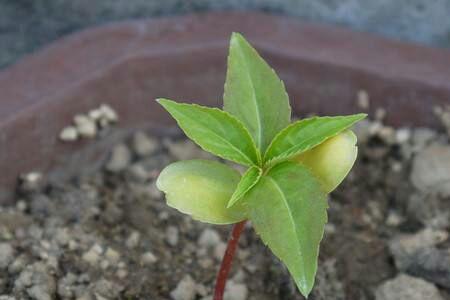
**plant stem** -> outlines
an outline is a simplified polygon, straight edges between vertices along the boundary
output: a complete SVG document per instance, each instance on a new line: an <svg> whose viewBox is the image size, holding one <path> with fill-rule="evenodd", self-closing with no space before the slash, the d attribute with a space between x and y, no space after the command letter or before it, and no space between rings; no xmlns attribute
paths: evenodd
<svg viewBox="0 0 450 300"><path fill-rule="evenodd" d="M245 226L246 220L234 224L232 231L230 238L229 238L226 250L222 260L221 266L219 272L217 276L214 296L214 300L223 300L223 297L228 275L231 268L233 258L238 244L239 238Z"/></svg>

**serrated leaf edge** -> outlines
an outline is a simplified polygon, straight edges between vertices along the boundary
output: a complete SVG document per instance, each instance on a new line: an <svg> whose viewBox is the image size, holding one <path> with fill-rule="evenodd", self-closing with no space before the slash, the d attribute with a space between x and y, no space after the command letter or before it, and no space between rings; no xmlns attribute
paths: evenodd
<svg viewBox="0 0 450 300"><path fill-rule="evenodd" d="M238 184L235 191L231 197L227 205L227 209L231 207L235 204L258 183L262 176L263 172L261 168L254 166L252 166L242 175L241 180ZM241 193L237 193L239 190L239 186L242 180L251 170L256 168L258 171L258 175L255 181L246 189L242 192Z"/></svg>
<svg viewBox="0 0 450 300"><path fill-rule="evenodd" d="M292 123L280 131L273 139L267 148L263 156L263 160L264 164L270 166L274 164L291 158L296 155L300 154L309 150L319 145L329 138L331 138L348 129L356 123L368 116L364 113L359 114L350 115L344 116L326 116L322 117L316 116L309 118L302 119ZM281 135L286 131L300 123L305 121L317 119L329 119L350 117L351 116L359 116L355 120L339 131L334 134L330 136L325 137L317 144L297 152L291 150L293 147L279 155L274 157L267 161L266 162L266 157L272 145L277 139Z"/></svg>
<svg viewBox="0 0 450 300"><path fill-rule="evenodd" d="M178 125L189 138L193 141L201 148L205 151L213 154L223 159L236 162L237 163L249 166L257 166L262 164L262 159L260 151L258 150L252 137L245 125L238 119L229 113L225 111L215 107L209 107L200 105L193 103L181 103L168 99L163 98L159 98L155 100L160 104L167 110L161 102L161 101L165 101L174 103L178 105L187 106L191 106L205 110L210 110L217 111L225 115L236 122L239 127L243 129L244 133L251 141L252 147L256 154L257 162L255 162L237 147L226 140L219 136L218 137L223 140L228 144L232 146L232 148L237 150L241 154L248 160L247 162L235 160L231 159L220 154L213 153L209 150L199 144L198 139L194 138L183 130L180 125L178 120L174 118Z"/></svg>
<svg viewBox="0 0 450 300"><path fill-rule="evenodd" d="M258 52L241 34L237 32L233 32L232 34L227 61L227 66L231 65L230 64L231 54L232 41L237 39L241 39L244 43L248 44L249 47L260 60L265 64L266 64L270 71L280 83L284 94L288 100L288 106L289 114L291 117L292 111L289 100L289 96L286 90L284 82L280 78L277 73L262 57ZM257 149L261 150L262 142L263 131L261 119L260 117L261 115L259 108L257 104L256 95L252 77L248 69L247 64L241 45L237 42L238 53L246 65L246 67L244 70L247 77L252 87L252 99L255 104L255 108L257 113L258 125L258 130L259 144L255 141L255 145ZM228 80L226 80L224 86L224 91L223 98L225 98L226 93L227 95ZM228 67L227 72L226 78L228 78ZM243 124L245 127L247 125ZM225 104L224 107L225 110Z"/></svg>

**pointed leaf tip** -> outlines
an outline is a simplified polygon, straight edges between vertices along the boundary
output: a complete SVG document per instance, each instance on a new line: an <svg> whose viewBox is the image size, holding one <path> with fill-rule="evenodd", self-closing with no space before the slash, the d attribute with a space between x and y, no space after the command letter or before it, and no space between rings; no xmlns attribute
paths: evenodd
<svg viewBox="0 0 450 300"><path fill-rule="evenodd" d="M258 182L262 175L262 169L259 168L255 166L253 166L248 169L241 178L241 179L236 189L227 205L227 209L231 207L246 195Z"/></svg>
<svg viewBox="0 0 450 300"><path fill-rule="evenodd" d="M316 273L319 249L319 244L323 236L324 228L327 218L327 203L326 196L320 183L305 166L292 162L283 162L273 167L267 174L263 175L257 184L248 194L245 199L248 209L249 218L263 241L272 251L288 268L300 292L306 297L312 290Z"/></svg>
<svg viewBox="0 0 450 300"><path fill-rule="evenodd" d="M317 146L326 140L349 128L357 122L365 118L366 114L357 114L353 115L328 117L314 117L298 121L289 125L277 134L269 146L264 156L264 161L271 163L277 162L290 159Z"/></svg>
<svg viewBox="0 0 450 300"><path fill-rule="evenodd" d="M259 149L264 152L272 139L280 130L289 124L290 120L291 110L288 97L283 83L272 68L265 61L245 38L240 33L233 33L231 37L230 43L226 81L224 88L224 110L233 115L241 121L249 131Z"/></svg>
<svg viewBox="0 0 450 300"><path fill-rule="evenodd" d="M194 104L178 103L174 101L166 99L159 99L159 103L166 109L177 122L186 135L203 149L220 157L226 159L245 165L251 166L260 164L261 158L259 153L248 131L240 121L228 113L217 108L206 107Z"/></svg>

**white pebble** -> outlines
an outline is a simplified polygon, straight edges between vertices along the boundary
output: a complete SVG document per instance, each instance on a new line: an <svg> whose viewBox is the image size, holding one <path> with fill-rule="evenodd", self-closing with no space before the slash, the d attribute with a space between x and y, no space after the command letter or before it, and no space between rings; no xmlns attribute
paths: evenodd
<svg viewBox="0 0 450 300"><path fill-rule="evenodd" d="M403 219L401 215L400 215L396 212L392 210L391 211L390 210L386 219L386 223L388 226L395 227L399 226L403 221Z"/></svg>
<svg viewBox="0 0 450 300"><path fill-rule="evenodd" d="M38 172L30 172L21 176L22 180L28 183L29 184L35 184L42 180L43 176L42 173Z"/></svg>
<svg viewBox="0 0 450 300"><path fill-rule="evenodd" d="M241 283L235 283L234 281L230 280L227 284L225 290L224 296L224 300L246 300L248 296L248 289L246 285Z"/></svg>
<svg viewBox="0 0 450 300"><path fill-rule="evenodd" d="M214 254L215 258L219 261L222 260L223 257L225 253L227 246L228 245L222 242L220 242L215 246L214 250Z"/></svg>
<svg viewBox="0 0 450 300"><path fill-rule="evenodd" d="M208 228L203 231L198 240L198 244L203 247L210 248L208 247L213 247L222 241L219 234L214 230Z"/></svg>
<svg viewBox="0 0 450 300"><path fill-rule="evenodd" d="M143 157L148 156L154 153L158 148L158 142L155 140L149 137L143 132L136 132L133 137L132 142L133 149L138 156Z"/></svg>
<svg viewBox="0 0 450 300"><path fill-rule="evenodd" d="M101 109L102 115L103 117L108 120L108 121L113 123L118 121L118 116L116 112L112 107L107 104L102 104L99 108L100 111Z"/></svg>
<svg viewBox="0 0 450 300"><path fill-rule="evenodd" d="M375 119L379 121L381 121L385 118L386 114L386 110L383 108L377 108L375 112Z"/></svg>
<svg viewBox="0 0 450 300"><path fill-rule="evenodd" d="M177 228L173 226L169 226L166 231L166 240L168 244L172 246L176 246L178 244L179 238L179 232Z"/></svg>
<svg viewBox="0 0 450 300"><path fill-rule="evenodd" d="M401 128L396 131L396 139L397 143L401 144L405 143L409 141L411 137L411 130L408 128Z"/></svg>
<svg viewBox="0 0 450 300"><path fill-rule="evenodd" d="M132 249L136 248L139 244L140 240L140 233L136 231L133 231L129 237L126 242L126 246L131 249Z"/></svg>
<svg viewBox="0 0 450 300"><path fill-rule="evenodd" d="M370 105L369 94L364 90L359 90L357 93L357 103L359 107L360 108L366 110L368 109Z"/></svg>
<svg viewBox="0 0 450 300"><path fill-rule="evenodd" d="M116 276L120 279L123 279L127 277L128 275L128 271L124 269L120 269L116 272Z"/></svg>
<svg viewBox="0 0 450 300"><path fill-rule="evenodd" d="M17 209L22 212L24 212L27 208L27 203L23 200L19 200L16 205Z"/></svg>
<svg viewBox="0 0 450 300"><path fill-rule="evenodd" d="M106 169L111 172L119 172L125 169L129 164L131 160L131 154L128 148L125 144L119 144L113 148L110 158L106 165Z"/></svg>
<svg viewBox="0 0 450 300"><path fill-rule="evenodd" d="M89 250L85 253L83 254L82 259L84 260L91 265L95 266L96 265L98 264L100 257L101 254L103 250L101 246L97 244L96 244Z"/></svg>
<svg viewBox="0 0 450 300"><path fill-rule="evenodd" d="M103 113L104 112L100 109L99 108L91 110L90 110L88 114L88 116L92 119L97 121L102 117Z"/></svg>
<svg viewBox="0 0 450 300"><path fill-rule="evenodd" d="M194 300L196 296L196 289L197 289L195 281L193 280L191 276L187 275L178 283L178 284L176 288L170 293L171 298L174 300Z"/></svg>
<svg viewBox="0 0 450 300"><path fill-rule="evenodd" d="M106 251L105 254L106 257L109 261L110 262L114 264L117 264L120 259L120 253L113 249L109 247Z"/></svg>
<svg viewBox="0 0 450 300"><path fill-rule="evenodd" d="M152 252L149 251L143 254L142 253L141 259L141 263L144 265L151 265L157 262L158 259L157 258Z"/></svg>
<svg viewBox="0 0 450 300"><path fill-rule="evenodd" d="M75 141L78 139L79 135L77 129L73 126L68 126L64 128L63 128L59 136L60 140L61 140L65 142L70 142Z"/></svg>
<svg viewBox="0 0 450 300"><path fill-rule="evenodd" d="M81 114L74 116L74 123L79 135L82 137L88 138L92 138L96 136L97 132L97 127L95 122L96 121L85 115Z"/></svg>

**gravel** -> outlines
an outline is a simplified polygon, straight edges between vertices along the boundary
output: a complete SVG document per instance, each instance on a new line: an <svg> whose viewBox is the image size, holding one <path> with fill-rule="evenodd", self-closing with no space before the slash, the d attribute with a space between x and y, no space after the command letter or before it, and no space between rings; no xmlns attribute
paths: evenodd
<svg viewBox="0 0 450 300"><path fill-rule="evenodd" d="M401 235L397 236L390 242L389 247L394 257L397 268L402 271L408 268L413 262L415 258L415 254L418 250L425 249L432 247L447 240L448 238L448 232L444 231L436 231L428 228L414 234L409 234Z"/></svg>
<svg viewBox="0 0 450 300"><path fill-rule="evenodd" d="M132 156L131 152L127 146L123 144L119 144L114 147L111 153L110 159L109 160L106 165L106 170L111 171L109 172L117 173L122 171L125 170L130 163Z"/></svg>
<svg viewBox="0 0 450 300"><path fill-rule="evenodd" d="M168 244L172 246L176 246L178 244L179 238L179 233L178 228L177 228L173 226L168 226L166 232L166 240Z"/></svg>
<svg viewBox="0 0 450 300"><path fill-rule="evenodd" d="M425 193L432 191L439 193L444 197L450 197L450 147L447 145L431 145L423 150L414 158L412 171L411 175L411 179L415 187L419 190Z"/></svg>
<svg viewBox="0 0 450 300"><path fill-rule="evenodd" d="M221 238L218 232L212 229L206 228L201 234L198 240L198 243L200 247L208 248L213 247L214 247L218 244L221 243Z"/></svg>
<svg viewBox="0 0 450 300"><path fill-rule="evenodd" d="M79 134L76 127L72 126L68 126L64 128L63 128L59 136L60 140L64 141L65 142L71 142L75 141L79 138Z"/></svg>
<svg viewBox="0 0 450 300"><path fill-rule="evenodd" d="M186 275L178 284L176 288L170 293L171 298L174 300L194 300L196 296L196 284L192 278L188 275Z"/></svg>
<svg viewBox="0 0 450 300"><path fill-rule="evenodd" d="M224 294L224 300L246 300L248 295L248 289L246 285L241 283L236 283L232 280L229 280L227 284Z"/></svg>
<svg viewBox="0 0 450 300"><path fill-rule="evenodd" d="M433 285L423 280L406 275L400 274L395 278L386 282L376 290L376 300L425 300L423 299L432 300L443 300L437 288Z"/></svg>
<svg viewBox="0 0 450 300"><path fill-rule="evenodd" d="M49 184L41 173L38 184L32 184L23 176L16 205L0 207L0 299L87 299L212 299L215 277L225 249L230 226L214 226L198 222L167 206L162 195L155 187L155 181L162 168L172 161L182 158L208 158L212 157L178 135L170 136L161 139L143 132L139 132L112 148L110 158L102 169L56 185ZM430 149L440 148L439 153L445 153L449 146L447 133L420 128L394 129L378 121L364 121L356 130L360 138L358 163L341 186L330 195L329 221L321 247L316 283L310 299L362 300L405 299L450 299L450 280L449 197L440 189L429 188L432 177L422 178L417 168L427 168L420 160ZM285 267L268 250L253 231L246 229L241 238L226 290L226 299L271 300L302 300ZM90 112L90 118L99 117ZM435 174L445 174L443 169Z"/></svg>
<svg viewBox="0 0 450 300"><path fill-rule="evenodd" d="M147 157L151 155L156 152L159 148L159 143L156 139L151 138L144 132L139 131L135 134L134 135L132 139L132 147L134 151L138 156L143 157Z"/></svg>
<svg viewBox="0 0 450 300"><path fill-rule="evenodd" d="M94 119L93 119L88 116L82 114L74 116L74 120L75 128L76 128L79 135L84 138L93 138L96 136L97 132L97 126Z"/></svg>
<svg viewBox="0 0 450 300"><path fill-rule="evenodd" d="M9 265L14 259L14 251L13 247L9 244L5 243L0 243L0 270L6 269Z"/></svg>
<svg viewBox="0 0 450 300"><path fill-rule="evenodd" d="M440 286L450 289L450 251L447 249L439 249L434 247L430 247L421 249L414 253L411 258L411 262L405 270L409 274L421 277Z"/></svg>

